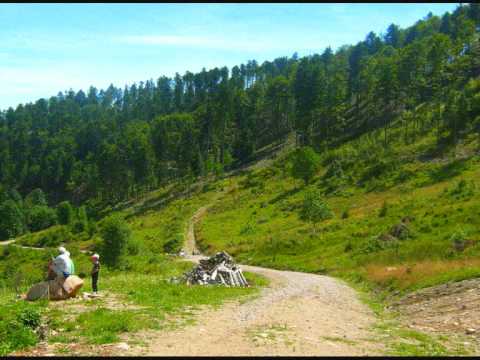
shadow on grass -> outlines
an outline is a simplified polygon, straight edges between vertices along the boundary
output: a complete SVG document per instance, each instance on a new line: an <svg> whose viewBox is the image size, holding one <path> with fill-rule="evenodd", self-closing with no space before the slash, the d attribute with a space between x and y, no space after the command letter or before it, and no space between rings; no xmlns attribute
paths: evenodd
<svg viewBox="0 0 480 360"><path fill-rule="evenodd" d="M437 168L430 170L428 175L430 180L424 185L428 185L447 180L459 175L464 171L468 169L469 167L468 159L458 159Z"/></svg>
<svg viewBox="0 0 480 360"><path fill-rule="evenodd" d="M137 208L134 208L131 214L129 214L124 218L128 219L133 217L140 216L144 215L147 211L156 211L160 210L164 208L174 201L183 198L187 198L195 194L205 191L205 186L207 186L209 191L210 190L216 189L211 186L211 181L202 178L195 183L194 183L189 186L184 184L180 183L171 188L170 191L164 193L154 198L146 200L142 205Z"/></svg>
<svg viewBox="0 0 480 360"><path fill-rule="evenodd" d="M144 215L147 211L157 211L162 209L168 206L172 202L185 196L193 192L186 190L184 191L174 191L166 193L154 199L149 200L143 204L138 208L134 209L132 213L128 214L125 218L127 220L131 218Z"/></svg>
<svg viewBox="0 0 480 360"><path fill-rule="evenodd" d="M295 188L290 190L283 193L282 193L271 200L270 201L269 203L272 204L276 203L289 197L292 196L297 193L301 190L301 187L297 187Z"/></svg>

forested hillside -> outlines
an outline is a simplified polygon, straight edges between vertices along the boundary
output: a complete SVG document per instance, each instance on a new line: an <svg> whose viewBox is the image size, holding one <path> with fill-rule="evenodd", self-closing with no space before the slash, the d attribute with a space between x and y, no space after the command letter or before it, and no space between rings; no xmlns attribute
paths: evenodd
<svg viewBox="0 0 480 360"><path fill-rule="evenodd" d="M28 218L18 225L19 214L27 211L22 200L37 189L42 189L51 207L66 199L76 206L85 205L89 216L96 209L141 195L161 185L178 180L192 181L197 177L220 172L249 161L255 150L282 139L294 131L298 145L309 145L319 152L336 147L375 129L382 129L385 149L391 145L391 124L401 124L403 131L394 133L406 144L413 144L427 131L435 128L436 140L435 154L454 145L467 134L480 133L480 80L480 45L479 41L480 7L476 4L460 5L454 12L438 17L430 14L409 28L401 29L392 23L381 37L372 32L356 45L343 46L334 53L329 47L321 54L300 58L295 54L259 64L254 60L231 69L225 67L185 74L145 81L123 89L112 86L101 90L91 87L87 92L61 91L57 96L8 109L0 113L0 181L2 192L1 213L14 215L4 217L3 238L17 236L28 228ZM36 231L56 222L42 203L46 225L34 226Z"/></svg>

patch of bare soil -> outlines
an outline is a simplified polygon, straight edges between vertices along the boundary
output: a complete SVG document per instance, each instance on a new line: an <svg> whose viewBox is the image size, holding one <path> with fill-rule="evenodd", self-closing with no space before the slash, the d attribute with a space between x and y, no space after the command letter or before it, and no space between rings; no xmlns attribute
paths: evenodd
<svg viewBox="0 0 480 360"><path fill-rule="evenodd" d="M79 342L77 343L71 343L67 344L59 343L48 344L47 342L43 341L34 348L27 351L20 351L12 354L9 356L22 356L26 357L45 356L132 356L141 352L141 346L128 344L124 341L119 343L98 345L91 345Z"/></svg>
<svg viewBox="0 0 480 360"><path fill-rule="evenodd" d="M121 335L122 342L114 344L92 345L87 344L80 340L74 343L48 343L48 337L58 335L62 333L65 329L53 329L45 328L43 332L45 339L33 348L19 351L11 354L13 356L48 356L71 355L90 355L111 356L115 354L127 355L140 353L144 347L142 344L127 344L131 335L125 334ZM94 310L98 308L106 308L112 310L124 310L141 309L141 307L131 304L117 294L105 291L102 291L101 295L95 298L84 297L80 293L76 298L72 298L64 300L50 301L48 305L50 309L60 310L64 315L63 320L69 321L73 320L79 315L85 312Z"/></svg>
<svg viewBox="0 0 480 360"><path fill-rule="evenodd" d="M66 313L77 315L83 312L91 310L98 307L101 307L112 310L124 310L141 309L141 307L131 304L119 295L118 294L106 291L101 291L103 292L94 298L90 297L84 297L82 292L77 297L64 300L50 301L49 307L62 310Z"/></svg>
<svg viewBox="0 0 480 360"><path fill-rule="evenodd" d="M480 355L480 279L473 279L453 283L449 283L424 289L408 295L401 299L393 305L393 309L398 311L404 323L410 328L426 332L454 336L463 341L465 345L474 347L476 355Z"/></svg>

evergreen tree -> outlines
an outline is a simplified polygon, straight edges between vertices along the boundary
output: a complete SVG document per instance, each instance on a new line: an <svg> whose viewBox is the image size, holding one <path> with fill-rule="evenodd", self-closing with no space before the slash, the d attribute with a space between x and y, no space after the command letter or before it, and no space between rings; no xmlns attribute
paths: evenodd
<svg viewBox="0 0 480 360"><path fill-rule="evenodd" d="M74 210L69 201L63 201L63 202L59 203L57 207L57 214L58 222L63 225L68 225L72 222L74 215Z"/></svg>
<svg viewBox="0 0 480 360"><path fill-rule="evenodd" d="M101 231L101 235L103 240L103 244L101 252L101 256L106 264L114 267L120 265L122 256L124 254L131 236L131 231L125 221L121 218L117 216L110 216L103 221Z"/></svg>
<svg viewBox="0 0 480 360"><path fill-rule="evenodd" d="M56 224L57 220L57 215L54 209L52 209L46 206L39 205L35 205L30 209L28 209L28 228L33 232L42 230Z"/></svg>
<svg viewBox="0 0 480 360"><path fill-rule="evenodd" d="M18 206L13 200L8 200L0 204L0 240L7 240L15 237L22 234L25 229L23 218L23 214Z"/></svg>

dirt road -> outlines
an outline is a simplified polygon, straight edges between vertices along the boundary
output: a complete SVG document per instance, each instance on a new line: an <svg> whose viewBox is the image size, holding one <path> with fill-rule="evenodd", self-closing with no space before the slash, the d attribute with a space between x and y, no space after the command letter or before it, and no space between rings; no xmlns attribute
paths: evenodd
<svg viewBox="0 0 480 360"><path fill-rule="evenodd" d="M372 311L364 304L360 302L354 290L340 281L331 277L312 274L278 270L242 265L242 270L263 275L269 279L270 285L262 291L256 299L244 302L234 301L228 303L217 310L209 309L197 313L197 324L188 326L175 330L157 332L150 338L148 351L142 353L148 355L187 356L208 355L212 356L319 355L374 355L382 352L382 346L375 342L374 336L369 329L376 320ZM205 214L207 207L202 207L194 214L188 226L185 248L190 255L195 248L194 224ZM196 262L203 256L189 255L187 259Z"/></svg>
<svg viewBox="0 0 480 360"><path fill-rule="evenodd" d="M9 240L0 242L0 246L6 246L11 244L14 246L26 249L37 250L41 250L39 251L45 250L44 248L32 247L19 245L15 243L16 241L16 239L13 239Z"/></svg>
<svg viewBox="0 0 480 360"><path fill-rule="evenodd" d="M0 241L0 246L6 246L15 242L16 240L14 239L10 239L12 240Z"/></svg>
<svg viewBox="0 0 480 360"><path fill-rule="evenodd" d="M271 283L255 300L242 303L236 301L225 304L220 310L207 310L197 314L197 324L172 331L158 333L152 339L147 355L195 356L200 355L222 356L309 355L373 355L381 352L381 346L375 343L369 328L374 322L375 318L371 311L357 299L356 293L351 288L335 279L325 276L285 271L281 271L249 266L241 266L246 271L258 273L267 277ZM200 257L191 257L195 262Z"/></svg>
<svg viewBox="0 0 480 360"><path fill-rule="evenodd" d="M200 254L200 253L196 246L194 228L195 225L206 212L209 207L205 206L197 210L190 220L187 226L184 249L185 253L191 256L193 255Z"/></svg>

